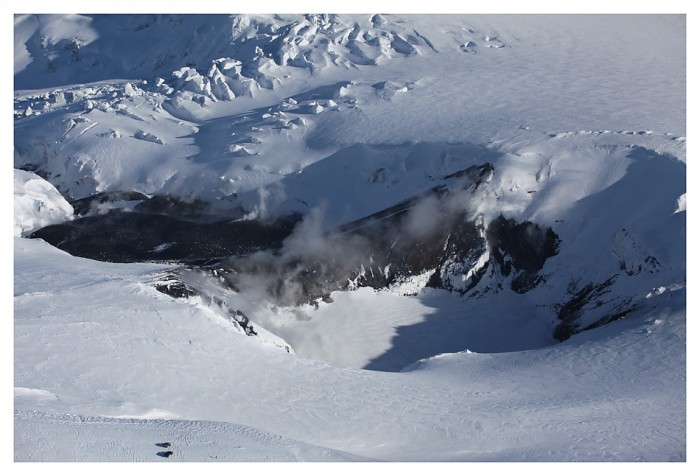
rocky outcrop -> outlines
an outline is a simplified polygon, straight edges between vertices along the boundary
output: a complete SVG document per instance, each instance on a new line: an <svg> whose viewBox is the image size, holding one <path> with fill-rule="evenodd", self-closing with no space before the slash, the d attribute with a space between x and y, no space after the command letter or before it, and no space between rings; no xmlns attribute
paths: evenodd
<svg viewBox="0 0 700 476"><path fill-rule="evenodd" d="M262 250L279 248L284 240L294 228L301 217L294 215L267 222L248 220L232 220L214 216L170 215L132 211L111 210L103 214L83 217L69 222L45 227L31 234L30 238L41 238L53 245L73 255L102 261L119 262L159 261L202 262L215 259L219 260L232 255L243 255Z"/></svg>
<svg viewBox="0 0 700 476"><path fill-rule="evenodd" d="M473 216L469 206L492 176L493 167L489 164L470 167L442 178L440 185L371 215L344 225L330 232L306 236L300 216L290 216L268 221L232 219L211 214L206 204L198 201L187 202L169 197L145 197L139 194L104 194L79 202L81 211L91 210L113 199L139 199L132 211L108 210L42 229L32 234L74 255L106 261L177 261L191 264L218 263L229 270L223 274L228 285L237 290L253 287L264 290L270 299L281 305L294 305L329 298L332 292L368 286L379 290L420 278L420 285L464 293L476 286L487 273L498 278L491 280L524 294L544 279L538 274L547 259L555 254L558 240L553 231L529 222L520 223L500 216L486 225L482 216ZM179 296L188 292L165 284L162 291Z"/></svg>
<svg viewBox="0 0 700 476"><path fill-rule="evenodd" d="M81 216L93 213L98 213L104 208L116 202L125 202L123 201L138 202L148 200L147 196L139 192L131 191L132 192L115 191L111 192L101 192L85 198L74 200L70 202L74 209L76 215Z"/></svg>
<svg viewBox="0 0 700 476"><path fill-rule="evenodd" d="M470 200L490 178L493 168L488 164L469 168L447 177L458 180L450 185L442 185L372 215L345 225L319 239L310 240L309 246L286 246L272 253L232 258L225 262L234 272L229 274L230 283L236 290L250 286L263 287L268 296L281 305L296 305L321 299L329 299L331 292L367 286L377 289L387 288L417 279L424 280L420 285L465 293L476 285L488 270L494 270L515 292L524 293L538 285L544 279L538 274L547 259L557 253L558 238L552 230L526 221L521 223L500 216L485 226L481 216L474 218L469 210Z"/></svg>
<svg viewBox="0 0 700 476"><path fill-rule="evenodd" d="M555 328L553 336L562 342L577 333L599 327L622 318L634 309L631 298L612 292L612 288L619 275L615 275L600 283L589 283L573 293L571 297L559 307L557 315L559 322Z"/></svg>
<svg viewBox="0 0 700 476"><path fill-rule="evenodd" d="M551 228L543 228L536 224L529 221L519 223L512 219L506 219L501 215L490 223L486 231L486 236L490 253L502 276L511 278L510 283L511 289L522 294L535 287L543 278L538 274L547 259L557 254L558 238Z"/></svg>

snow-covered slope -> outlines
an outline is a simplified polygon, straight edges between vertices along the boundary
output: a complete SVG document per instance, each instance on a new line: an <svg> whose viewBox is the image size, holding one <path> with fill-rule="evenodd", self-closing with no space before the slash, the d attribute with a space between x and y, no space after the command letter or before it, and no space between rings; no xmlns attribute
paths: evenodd
<svg viewBox="0 0 700 476"><path fill-rule="evenodd" d="M128 50L154 58L170 48L183 52L190 50L166 40L145 42L149 47L132 49L122 36L134 37L128 26L152 22L150 27L138 31L169 38L187 38L178 28L196 31L206 22L206 31L230 36L194 42L202 48L214 45L260 43L274 56L297 42L313 51L346 50L354 42L340 34L357 23L358 34L379 55L388 56L381 65L342 64L314 60L317 70L273 62L279 83L255 93L213 103L204 80L184 82L180 69L188 59L174 60L167 72L138 69L127 76L131 82L103 80L125 77L120 69L93 78L104 81L81 87L63 83L57 71L33 74L52 83L40 90L16 91L15 167L39 167L62 192L76 199L109 189L203 197L229 207L233 194L254 193L262 186L270 186L311 164L355 144L400 144L406 142L456 142L498 148L527 143L552 135L588 132L606 142L629 142L628 133L676 150L683 145L669 140L684 136L683 74L638 75L637 71L682 71L684 24L676 17L610 17L531 17L525 25L515 17L424 16L390 17L378 26L371 16L329 19L322 17L278 19L214 17L215 21L198 16L185 17L174 32L168 19L150 20L127 16L121 21L100 17L79 22L62 19L64 37L89 36L74 24L108 29L93 43L114 42L99 55L107 57ZM386 42L403 34L413 38L414 54L396 54ZM17 45L30 42L20 36L26 23L55 25L56 18L17 17ZM83 70L100 71L85 61L67 61L62 70L87 80ZM226 52L231 61L254 64L247 47ZM224 52L192 51L195 61L216 62ZM201 64L186 77L209 74L209 64ZM133 57L122 54L107 64L119 66ZM245 23L251 31L239 38L233 34ZM40 67L42 56L36 55L28 67ZM21 81L22 69L16 76L18 90L24 88ZM304 40L291 32L302 27ZM656 41L646 42L648 32L654 32Z"/></svg>
<svg viewBox="0 0 700 476"><path fill-rule="evenodd" d="M163 265L109 264L74 258L38 240L15 239L15 455L20 460L152 460L161 449L155 443L173 442L176 459L263 460L263 458L329 460L349 458L336 451L388 460L685 460L685 351L684 289L650 295L643 308L608 327L581 334L557 346L522 352L487 354L464 352L426 359L398 374L351 369L294 356L281 348L247 336L214 310L192 300L177 300L157 292L148 284L165 271ZM325 452L307 445L316 445L338 450ZM352 299L367 299L367 290ZM107 449L98 442L111 441Z"/></svg>
<svg viewBox="0 0 700 476"><path fill-rule="evenodd" d="M20 15L15 17L14 165L15 169L15 450L17 459L107 460L158 458L158 439L176 440L175 459L274 460L685 460L686 127L685 122L685 17L677 15L562 16L368 15ZM118 440L116 453L95 449L89 438ZM79 441L78 449L51 443L51 436ZM158 263L101 263L77 257ZM31 234L77 255L62 253Z"/></svg>
<svg viewBox="0 0 700 476"><path fill-rule="evenodd" d="M319 461L334 462L365 461L369 459L295 441L249 427L221 422L176 420L92 417L17 411L15 421L15 458L19 461L36 461L73 462L77 461L154 462L167 458L173 461L202 462L234 461L239 462L288 462ZM33 389L16 389L15 394L38 393Z"/></svg>

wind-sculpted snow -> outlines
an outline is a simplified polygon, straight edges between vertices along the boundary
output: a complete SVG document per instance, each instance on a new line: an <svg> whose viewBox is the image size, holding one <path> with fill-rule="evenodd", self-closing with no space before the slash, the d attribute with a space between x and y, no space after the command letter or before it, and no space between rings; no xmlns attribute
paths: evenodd
<svg viewBox="0 0 700 476"><path fill-rule="evenodd" d="M222 422L169 419L143 419L122 417L118 418L92 417L21 411L15 413L15 456L17 461L46 462L102 462L106 461L143 462L158 462L168 458L173 461L222 462L290 462L316 461L331 462L371 461L371 459L308 444L242 425ZM163 449L171 449L169 454Z"/></svg>
<svg viewBox="0 0 700 476"><path fill-rule="evenodd" d="M247 189L251 180L258 186L274 183L277 175L294 172L324 156L303 146L318 122L327 122L336 111L361 111L368 97L389 102L422 86L422 74L409 81L352 81L400 58L425 58L456 51L467 39L486 44L494 43L493 35L448 17L415 17L417 24L393 16L361 15L278 15L272 16L182 15L20 15L15 18L17 62L15 70L15 89L43 88L23 91L15 96L15 167L42 171L65 194L76 200L100 192L132 190L148 194L201 195L208 200L221 200ZM424 25L440 38L429 39L418 30ZM334 82L335 86L308 89L309 84ZM434 29L434 21L444 26L440 33ZM261 109L253 100L272 105ZM133 138L153 145L134 144ZM318 143L317 136L310 138L309 144ZM255 114L239 114L252 108ZM260 165L260 155L269 159ZM213 142L211 132L218 133Z"/></svg>
<svg viewBox="0 0 700 476"><path fill-rule="evenodd" d="M307 69L314 74L332 67L353 68L362 65L376 65L392 58L433 53L435 48L429 39L415 29L411 23L407 24L390 15L308 15L74 15L70 16L42 15L20 15L15 18L15 30L19 34L15 67L17 90L117 78L137 78L153 80L158 76L163 77L175 91L193 93L211 100L231 100L238 96L254 95L259 89L272 89L296 70ZM472 30L468 36L490 45L496 40ZM462 42L456 39L453 48L458 48Z"/></svg>

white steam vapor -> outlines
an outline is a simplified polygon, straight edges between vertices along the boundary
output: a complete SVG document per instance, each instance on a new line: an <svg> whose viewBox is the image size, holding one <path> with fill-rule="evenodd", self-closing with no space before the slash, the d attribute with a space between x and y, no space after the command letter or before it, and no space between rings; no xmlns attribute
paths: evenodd
<svg viewBox="0 0 700 476"><path fill-rule="evenodd" d="M407 202L405 207L398 207L397 212L381 212L364 220L348 232L325 232L324 222L327 206L320 206L312 209L285 240L279 250L259 252L249 256L230 259L231 267L237 271L234 278L236 288L253 296L261 302L272 302L282 305L292 305L328 295L333 291L346 287L361 274L366 281L380 286L389 282L388 270L397 271L402 266L410 272L430 261L419 254L425 249L437 261L437 250L441 250L454 225L460 220L472 220L474 214L468 210L479 181L468 179L454 185L452 190L443 189L435 190ZM260 192L258 206L254 212L257 219L271 218L270 206L284 196L284 191L272 188Z"/></svg>

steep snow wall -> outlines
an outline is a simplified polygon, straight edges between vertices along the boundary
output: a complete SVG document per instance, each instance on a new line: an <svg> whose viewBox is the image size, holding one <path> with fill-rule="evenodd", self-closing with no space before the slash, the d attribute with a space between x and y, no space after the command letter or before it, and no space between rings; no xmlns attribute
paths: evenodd
<svg viewBox="0 0 700 476"><path fill-rule="evenodd" d="M35 231L48 225L65 222L73 218L73 208L50 183L32 172L14 169L14 233L16 237L26 236Z"/></svg>

